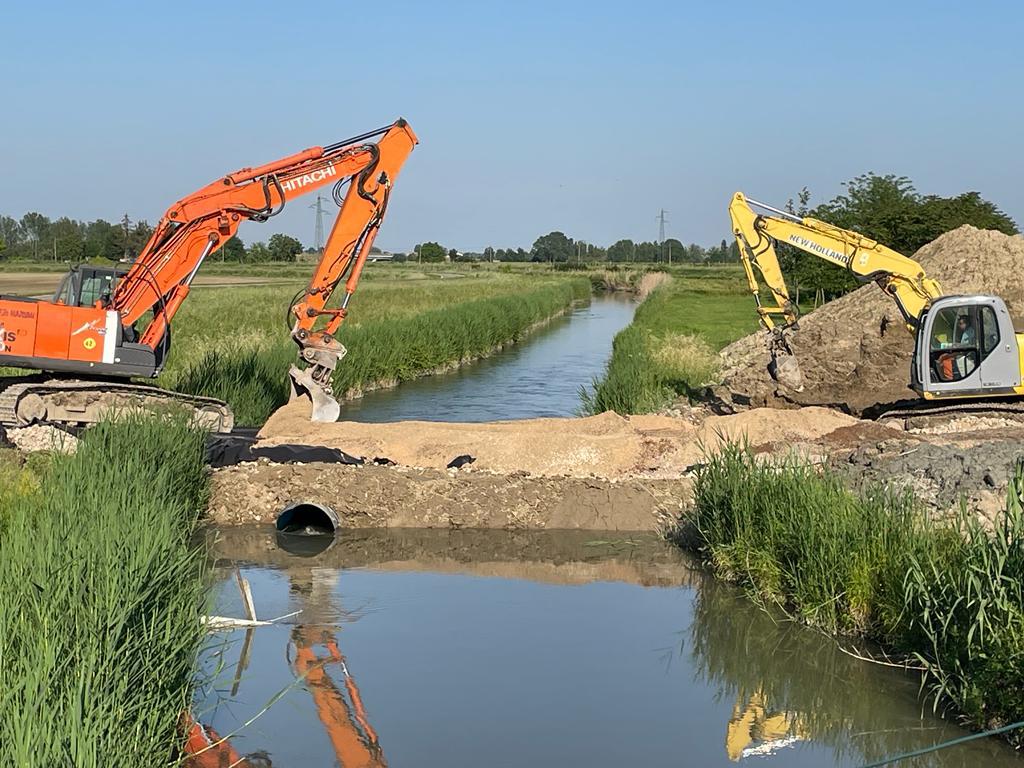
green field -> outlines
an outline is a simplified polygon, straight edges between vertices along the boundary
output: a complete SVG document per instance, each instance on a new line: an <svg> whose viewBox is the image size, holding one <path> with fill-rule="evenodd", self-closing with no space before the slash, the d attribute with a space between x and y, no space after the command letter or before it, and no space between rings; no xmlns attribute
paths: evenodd
<svg viewBox="0 0 1024 768"><path fill-rule="evenodd" d="M334 375L335 392L343 394L382 384L393 384L487 354L497 346L518 340L530 328L591 295L591 280L586 276L525 264L513 269L498 269L507 265L490 265L475 270L472 265L449 265L371 264L350 306L350 314L338 336L349 352ZM278 265L239 273L239 265L213 265L204 266L203 278L224 274L225 280L272 276L278 279L272 284L259 286L197 285L174 319L171 331L172 348L159 385L186 392L220 398L233 407L240 425L258 425L288 399L287 369L297 358L295 345L290 341L289 307L306 283L313 264ZM15 369L0 369L0 375L18 375Z"/></svg>

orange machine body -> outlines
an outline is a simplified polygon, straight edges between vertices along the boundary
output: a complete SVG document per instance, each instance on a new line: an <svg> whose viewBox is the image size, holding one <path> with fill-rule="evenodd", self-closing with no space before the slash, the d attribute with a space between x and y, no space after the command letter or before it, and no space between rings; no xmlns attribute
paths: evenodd
<svg viewBox="0 0 1024 768"><path fill-rule="evenodd" d="M24 367L43 367L56 369L103 367L103 363L114 364L120 323L117 311L88 307L78 307L46 302L36 302L0 298L0 361L8 364L14 360L24 361Z"/></svg>

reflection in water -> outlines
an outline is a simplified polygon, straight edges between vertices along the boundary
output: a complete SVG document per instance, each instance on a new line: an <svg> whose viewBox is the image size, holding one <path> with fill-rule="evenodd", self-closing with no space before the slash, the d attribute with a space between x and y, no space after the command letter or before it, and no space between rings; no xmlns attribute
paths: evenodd
<svg viewBox="0 0 1024 768"><path fill-rule="evenodd" d="M381 766L386 743L389 765L437 766L524 765L733 765L736 761L787 766L854 765L963 735L964 731L921 710L916 679L845 656L828 638L789 623L777 623L731 589L707 578L676 550L645 534L597 542L584 533L516 533L472 531L377 531L342 533L334 547L312 558L295 558L274 548L273 530L226 531L213 548L225 575L217 613L236 616L239 605L232 574L237 564L251 581L261 615L279 615L302 608L293 625L255 629L249 649L239 638L207 657L209 674L221 663L230 671L247 655L252 658L238 686L232 672L220 673L219 691L201 694L195 711L221 733L230 733L265 707L280 690L298 685L231 742L238 755L260 753L275 766ZM907 764L921 766L1020 765L1007 744L981 740Z"/></svg>
<svg viewBox="0 0 1024 768"><path fill-rule="evenodd" d="M737 761L742 758L760 755L769 755L808 736L806 731L801 725L798 714L785 711L772 713L766 710L766 698L760 690L747 697L739 694L727 727L726 742L726 751L730 760Z"/></svg>

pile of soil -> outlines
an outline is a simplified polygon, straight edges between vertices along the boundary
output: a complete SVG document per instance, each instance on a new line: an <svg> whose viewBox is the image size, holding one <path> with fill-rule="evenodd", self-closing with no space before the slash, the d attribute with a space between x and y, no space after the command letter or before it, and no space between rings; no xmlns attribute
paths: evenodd
<svg viewBox="0 0 1024 768"><path fill-rule="evenodd" d="M791 344L804 376L804 390L798 393L774 382L767 373L769 358L762 333L746 336L722 350L723 384L712 392L714 398L739 407L811 405L827 405L858 414L874 405L916 399L916 395L909 387L910 367L914 342L893 301L872 283L834 301L803 318ZM994 293L1006 301L1017 328L1024 327L1024 237L964 226L947 233L922 248L913 256L925 269L928 276L938 280L946 294Z"/></svg>
<svg viewBox="0 0 1024 768"><path fill-rule="evenodd" d="M658 415L624 417L611 412L585 418L552 418L482 423L408 422L382 423L339 422L326 424L309 422L309 403L298 399L278 410L260 430L258 445L263 447L287 443L325 446L370 459L387 458L403 466L443 469L455 458L467 454L473 457L472 469L508 474L522 472L537 476L599 477L611 480L630 477L676 478L702 459L706 450L714 450L724 440L746 440L751 445L812 441L835 430L857 423L852 417L828 409L810 408L795 412L760 409L727 416L696 415L692 418Z"/></svg>

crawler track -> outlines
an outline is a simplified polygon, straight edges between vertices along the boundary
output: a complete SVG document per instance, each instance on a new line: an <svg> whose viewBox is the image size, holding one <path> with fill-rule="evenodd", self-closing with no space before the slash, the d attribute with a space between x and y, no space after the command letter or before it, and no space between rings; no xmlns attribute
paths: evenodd
<svg viewBox="0 0 1024 768"><path fill-rule="evenodd" d="M114 412L146 410L165 404L178 404L192 409L198 422L217 432L228 432L233 428L234 418L230 408L221 401L211 398L175 392L152 386L122 381L61 379L41 379L0 379L0 425L17 428L40 422L71 426L86 425L97 421Z"/></svg>
<svg viewBox="0 0 1024 768"><path fill-rule="evenodd" d="M932 401L924 401L919 405L899 403L890 409L881 408L876 412L865 412L864 416L873 420L882 421L893 419L911 420L911 419L966 415L979 416L995 416L1016 417L1024 420L1024 400L972 400L937 404Z"/></svg>

